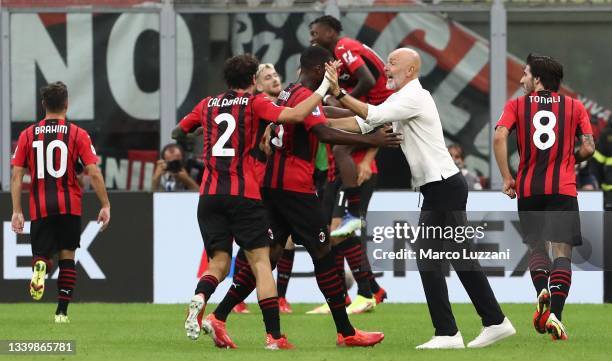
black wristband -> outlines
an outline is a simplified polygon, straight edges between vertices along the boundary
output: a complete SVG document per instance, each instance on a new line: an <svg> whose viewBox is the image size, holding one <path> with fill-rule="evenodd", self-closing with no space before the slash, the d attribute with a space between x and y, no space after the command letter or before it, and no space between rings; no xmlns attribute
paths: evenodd
<svg viewBox="0 0 612 361"><path fill-rule="evenodd" d="M343 97L347 95L347 94L346 90L342 89L340 89L340 93L336 96L334 97L338 100L341 100Z"/></svg>

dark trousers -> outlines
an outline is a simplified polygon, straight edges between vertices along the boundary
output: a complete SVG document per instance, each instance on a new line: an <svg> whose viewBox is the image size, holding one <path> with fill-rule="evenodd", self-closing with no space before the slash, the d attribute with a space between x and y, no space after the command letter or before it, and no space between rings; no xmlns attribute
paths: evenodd
<svg viewBox="0 0 612 361"><path fill-rule="evenodd" d="M445 277L445 272L450 261L482 321L483 327L501 323L504 318L503 314L486 277L478 261L461 259L453 260L435 260L430 258L424 259L418 257L417 262L429 310L436 336L451 336L456 334L458 330L450 305ZM447 227L465 226L467 224L466 209L468 190L463 174L459 173L444 180L429 183L421 187L421 192L424 197L419 222L420 226ZM465 248L469 250L469 241L458 243L453 240L443 239L434 237L419 238L415 244L418 253L422 250L445 251L456 251L460 252Z"/></svg>

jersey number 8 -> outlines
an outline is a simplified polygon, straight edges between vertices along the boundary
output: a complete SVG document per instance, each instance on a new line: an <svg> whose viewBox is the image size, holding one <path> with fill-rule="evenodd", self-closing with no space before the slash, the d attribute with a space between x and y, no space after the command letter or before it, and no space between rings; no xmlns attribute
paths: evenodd
<svg viewBox="0 0 612 361"><path fill-rule="evenodd" d="M533 118L533 124L535 128L535 131L532 138L534 144L537 148L541 150L545 150L551 148L554 144L556 140L556 133L554 132L554 128L557 122L556 116L553 112L545 110L541 110L536 112ZM543 125L542 120L543 118L548 118L548 123ZM547 139L544 143L541 139L543 135L547 135Z"/></svg>

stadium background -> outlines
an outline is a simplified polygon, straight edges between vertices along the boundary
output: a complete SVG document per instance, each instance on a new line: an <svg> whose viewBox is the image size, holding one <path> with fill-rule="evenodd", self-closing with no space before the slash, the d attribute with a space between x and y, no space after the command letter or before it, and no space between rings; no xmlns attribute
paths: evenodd
<svg viewBox="0 0 612 361"><path fill-rule="evenodd" d="M422 84L433 94L440 111L447 142L464 146L468 168L480 175L492 191L470 193L471 210L510 211L516 206L498 192L500 181L491 153L491 128L507 99L521 93L519 82L524 58L531 50L559 58L566 70L563 92L580 98L589 110L596 133L611 120L612 89L609 85L609 60L612 56L612 0L422 1L221 1L150 1L4 0L0 15L1 102L0 163L2 191L0 197L3 245L0 260L0 302L26 301L23 283L30 277L28 235L17 237L10 231L10 155L20 131L42 115L36 89L48 82L61 79L70 87L69 119L88 130L97 149L113 205L113 221L108 233L96 235L93 220L96 204L92 194L85 195L84 234L89 246L81 250L77 301L178 303L185 301L205 264L194 214L197 194L151 194L150 181L159 149L170 141L170 129L204 96L224 89L219 68L228 55L251 51L264 62L275 63L285 82L293 80L301 50L308 45L308 23L322 13L340 15L346 34L369 45L383 57L399 45L415 46L423 56ZM399 149L379 152L379 190L371 203L374 210L416 211L417 199L409 184L409 170ZM493 286L501 302L531 302L530 283L524 268L491 273ZM577 272L569 302L599 303L612 300L612 286L605 287L602 267L595 271ZM601 192L580 192L580 209L594 213L593 254L602 255L610 270L611 241L605 241L606 231ZM391 302L424 302L419 280L415 273L385 272L380 283L394 292ZM308 260L302 251L295 265L297 275L289 286L288 298L294 302L320 302ZM468 301L453 275L448 277L451 296L456 301ZM504 236L519 237L508 230ZM197 158L198 144L191 155Z"/></svg>

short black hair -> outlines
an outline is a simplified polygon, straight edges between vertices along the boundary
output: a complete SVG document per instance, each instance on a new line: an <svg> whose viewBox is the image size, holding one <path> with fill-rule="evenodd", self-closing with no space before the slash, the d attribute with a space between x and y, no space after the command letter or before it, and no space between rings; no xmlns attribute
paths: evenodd
<svg viewBox="0 0 612 361"><path fill-rule="evenodd" d="M59 112L63 111L66 107L66 103L68 98L68 92L67 87L62 81L59 81L48 84L40 89L40 94L45 107L46 111L55 112Z"/></svg>
<svg viewBox="0 0 612 361"><path fill-rule="evenodd" d="M538 77L546 90L557 92L559 90L561 82L563 78L563 65L551 57L530 53L527 57L526 63L529 65L531 74L534 78Z"/></svg>
<svg viewBox="0 0 612 361"><path fill-rule="evenodd" d="M306 48L302 53L300 59L300 69L312 69L317 66L323 65L329 61L333 60L332 54L326 49L317 45L313 45Z"/></svg>
<svg viewBox="0 0 612 361"><path fill-rule="evenodd" d="M253 84L253 78L258 70L259 62L257 58L250 54L243 54L234 56L226 60L223 69L223 75L227 85L231 89L243 89L247 88Z"/></svg>
<svg viewBox="0 0 612 361"><path fill-rule="evenodd" d="M318 18L317 18L310 23L309 26L310 27L315 24L322 24L327 26L334 30L338 33L341 33L343 29L341 22L336 18L330 15L325 15Z"/></svg>

